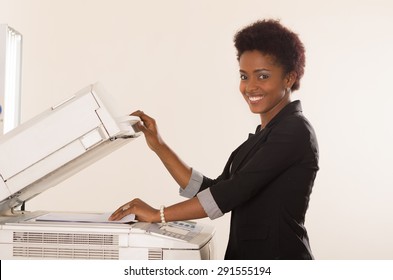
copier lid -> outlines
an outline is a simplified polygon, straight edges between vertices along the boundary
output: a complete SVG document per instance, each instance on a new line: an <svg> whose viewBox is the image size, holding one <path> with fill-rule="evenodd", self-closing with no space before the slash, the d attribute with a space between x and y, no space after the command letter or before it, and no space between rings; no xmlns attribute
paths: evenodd
<svg viewBox="0 0 393 280"><path fill-rule="evenodd" d="M8 133L0 137L0 213L4 213L30 199L49 188L52 187L125 144L140 135L134 124L140 119L134 117L116 118L105 105L100 97L105 93L97 83L83 89L67 100L51 108L19 126Z"/></svg>

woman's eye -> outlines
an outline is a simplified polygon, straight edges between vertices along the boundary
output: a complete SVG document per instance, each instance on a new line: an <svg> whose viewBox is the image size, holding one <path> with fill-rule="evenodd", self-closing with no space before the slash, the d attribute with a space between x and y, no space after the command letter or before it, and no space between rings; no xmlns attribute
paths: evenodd
<svg viewBox="0 0 393 280"><path fill-rule="evenodd" d="M262 80L269 78L269 75L265 74L261 74L259 77L259 79L264 79Z"/></svg>
<svg viewBox="0 0 393 280"><path fill-rule="evenodd" d="M246 75L242 74L240 76L241 81L242 80L246 80L247 79Z"/></svg>

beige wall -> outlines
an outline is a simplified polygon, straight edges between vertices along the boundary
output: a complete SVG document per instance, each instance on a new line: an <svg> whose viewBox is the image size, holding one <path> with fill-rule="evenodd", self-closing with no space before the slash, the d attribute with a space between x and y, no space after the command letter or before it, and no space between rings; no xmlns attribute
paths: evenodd
<svg viewBox="0 0 393 280"><path fill-rule="evenodd" d="M313 124L319 137L321 169L312 195L306 223L315 257L319 259L393 259L393 182L391 169L393 165L392 105L393 25L393 5L390 0L274 1L192 1L72 0L64 1L42 0L0 0L0 23L7 23L24 34L22 98L22 120L26 120L66 98L90 83L100 81L117 104L119 115L141 108L157 119L163 137L185 161L208 176L214 177L219 174L231 151L246 138L258 122L258 117L251 114L238 93L238 72L232 38L236 30L256 19L269 17L282 19L282 23L299 33L307 48L307 67L300 91L294 94L294 98L302 100L304 112ZM175 184L154 154L148 150L142 137L132 143L29 202L26 208L33 210L111 211L129 199L139 197L156 207L181 201ZM202 220L216 227L216 258L222 259L226 246L229 218L228 214L219 220Z"/></svg>

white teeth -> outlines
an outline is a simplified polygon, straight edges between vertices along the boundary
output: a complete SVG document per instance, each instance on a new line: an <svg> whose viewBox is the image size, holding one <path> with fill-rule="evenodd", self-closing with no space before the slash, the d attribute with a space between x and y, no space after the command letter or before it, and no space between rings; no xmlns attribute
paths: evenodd
<svg viewBox="0 0 393 280"><path fill-rule="evenodd" d="M250 96L248 97L250 101L255 102L260 100L263 99L263 96Z"/></svg>

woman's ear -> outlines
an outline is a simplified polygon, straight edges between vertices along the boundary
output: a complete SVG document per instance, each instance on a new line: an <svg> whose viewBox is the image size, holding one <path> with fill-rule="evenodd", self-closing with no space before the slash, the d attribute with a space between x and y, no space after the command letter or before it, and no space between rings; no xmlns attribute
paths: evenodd
<svg viewBox="0 0 393 280"><path fill-rule="evenodd" d="M286 81L286 88L292 88L292 87L295 82L297 78L297 73L293 71L291 72L289 72L286 76L285 83Z"/></svg>

